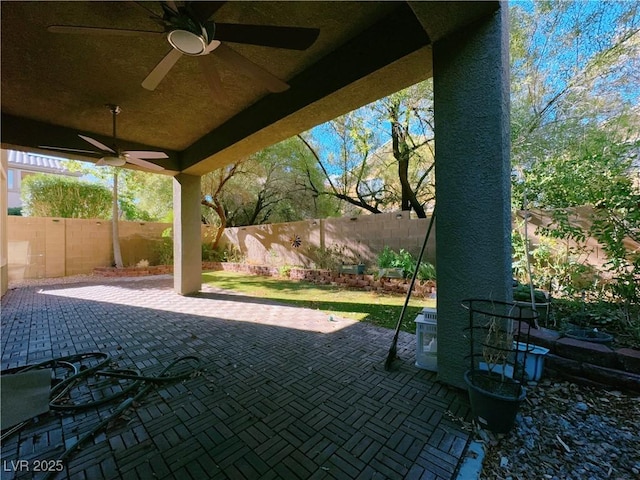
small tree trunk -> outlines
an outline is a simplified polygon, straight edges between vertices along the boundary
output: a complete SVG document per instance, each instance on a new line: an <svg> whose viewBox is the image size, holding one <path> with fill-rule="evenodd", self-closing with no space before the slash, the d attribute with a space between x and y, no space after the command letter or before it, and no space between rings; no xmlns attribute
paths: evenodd
<svg viewBox="0 0 640 480"><path fill-rule="evenodd" d="M114 258L114 263L117 268L122 268L123 264L119 239L119 218L118 195L118 174L116 169L114 169L113 180L113 191L112 214L112 238Z"/></svg>

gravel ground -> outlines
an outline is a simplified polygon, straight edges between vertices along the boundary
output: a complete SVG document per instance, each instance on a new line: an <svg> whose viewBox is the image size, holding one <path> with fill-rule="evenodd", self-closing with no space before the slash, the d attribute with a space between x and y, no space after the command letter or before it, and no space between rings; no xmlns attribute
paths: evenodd
<svg viewBox="0 0 640 480"><path fill-rule="evenodd" d="M544 380L536 386L528 388L526 400L521 406L514 430L506 435L495 435L480 429L475 430L479 440L485 443L486 453L481 478L494 480L539 479L563 480L640 479L640 397L634 394L596 389L562 381Z"/></svg>

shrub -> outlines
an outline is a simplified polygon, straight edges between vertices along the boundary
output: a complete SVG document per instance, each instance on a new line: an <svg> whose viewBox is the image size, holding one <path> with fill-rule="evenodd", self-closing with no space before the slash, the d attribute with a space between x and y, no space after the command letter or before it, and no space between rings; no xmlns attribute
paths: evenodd
<svg viewBox="0 0 640 480"><path fill-rule="evenodd" d="M434 265L428 262L421 262L418 271L417 278L420 280L436 280L436 270Z"/></svg>
<svg viewBox="0 0 640 480"><path fill-rule="evenodd" d="M23 212L26 216L56 217L69 218L101 218L105 219L111 217L112 193L108 188L103 186L70 178L43 174L34 174L26 177L22 183L22 197L24 205Z"/></svg>
<svg viewBox="0 0 640 480"><path fill-rule="evenodd" d="M401 268L403 271L403 276L406 277L413 275L414 270L416 267L416 262L411 253L403 249L396 252L386 245L378 256L378 261L377 261L379 268Z"/></svg>

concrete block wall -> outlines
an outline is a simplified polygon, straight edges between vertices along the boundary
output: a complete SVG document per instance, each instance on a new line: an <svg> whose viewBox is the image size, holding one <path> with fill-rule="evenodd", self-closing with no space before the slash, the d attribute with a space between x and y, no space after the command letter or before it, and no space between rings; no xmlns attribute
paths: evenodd
<svg viewBox="0 0 640 480"><path fill-rule="evenodd" d="M224 243L236 245L246 258L248 263L264 265L296 265L306 267L313 266L313 251L319 248L330 249L343 248L347 256L359 259L369 266L375 266L377 254L387 245L396 250L403 248L417 256L421 248L428 225L429 219L411 218L408 212L390 213L305 221L282 224L227 228L224 234ZM435 263L435 229L425 250L425 260ZM301 246L293 247L293 241L297 236Z"/></svg>
<svg viewBox="0 0 640 480"><path fill-rule="evenodd" d="M222 243L235 245L239 248L249 264L273 266L289 265L313 267L315 250L322 248L342 248L349 257L358 258L369 266L375 266L377 254L387 245L396 250L403 248L418 256L428 225L428 219L411 218L407 212L326 219L319 219L288 223L229 228L225 230ZM111 224L110 220L25 217L9 216L8 220L9 280L16 281L24 279L57 277L91 273L95 268L112 266L113 258L111 239ZM131 266L146 258L153 266L159 261L156 249L161 240L163 231L173 225L165 223L143 222L119 222L121 248L124 266ZM215 227L202 225L202 242L211 242L216 232ZM433 231L424 259L434 262L435 254L435 235Z"/></svg>
<svg viewBox="0 0 640 480"><path fill-rule="evenodd" d="M7 220L8 252L8 281L16 281L27 279L59 277L91 273L95 267L110 266L113 261L111 221L96 219L74 219L9 216ZM154 264L155 246L160 240L162 232L170 225L162 223L130 222L120 222L119 226L123 259L124 265L133 265L144 258Z"/></svg>

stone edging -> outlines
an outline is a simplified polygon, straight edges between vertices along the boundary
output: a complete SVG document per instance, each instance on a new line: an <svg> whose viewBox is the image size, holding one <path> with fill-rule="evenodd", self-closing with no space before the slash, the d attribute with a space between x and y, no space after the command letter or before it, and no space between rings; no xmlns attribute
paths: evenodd
<svg viewBox="0 0 640 480"><path fill-rule="evenodd" d="M371 291L406 294L409 288L410 283L409 279L403 279L382 277L378 278L374 275L342 273L326 270L292 268L288 270L290 279L301 280L317 284L334 285ZM158 266L117 268L113 267L100 267L93 270L94 275L104 277L130 277L169 274L173 273L173 265L160 265ZM202 270L208 270L242 272L246 274L276 277L281 276L279 267L228 262L202 262ZM436 294L436 285L435 281L417 281L413 290L414 295L426 298Z"/></svg>
<svg viewBox="0 0 640 480"><path fill-rule="evenodd" d="M545 356L545 368L560 376L570 380L600 386L607 386L636 392L640 392L640 351L629 348L612 348L606 345L564 337L558 332L547 329L532 329L529 334L530 342L549 349L549 353Z"/></svg>

